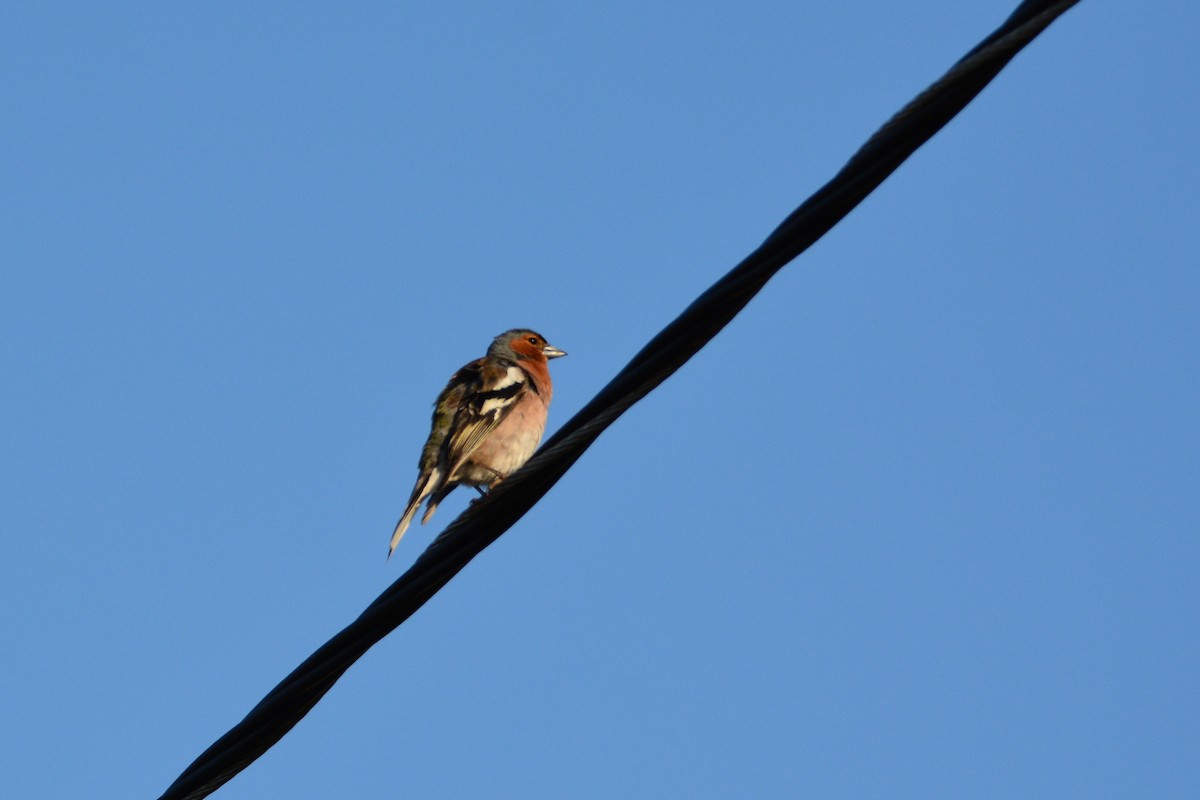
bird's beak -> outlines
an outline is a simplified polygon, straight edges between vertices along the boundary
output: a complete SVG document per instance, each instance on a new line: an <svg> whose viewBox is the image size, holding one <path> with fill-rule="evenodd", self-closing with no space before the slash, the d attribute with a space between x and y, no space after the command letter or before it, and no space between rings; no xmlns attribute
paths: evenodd
<svg viewBox="0 0 1200 800"><path fill-rule="evenodd" d="M551 359L566 356L566 352L551 345L548 344L541 350L547 359Z"/></svg>

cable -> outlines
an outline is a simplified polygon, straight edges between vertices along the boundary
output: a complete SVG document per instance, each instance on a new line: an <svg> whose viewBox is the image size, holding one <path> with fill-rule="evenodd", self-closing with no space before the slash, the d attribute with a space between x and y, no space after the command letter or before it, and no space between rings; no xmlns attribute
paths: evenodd
<svg viewBox="0 0 1200 800"><path fill-rule="evenodd" d="M404 574L380 595L356 620L321 647L268 694L248 715L204 752L169 787L159 800L195 800L206 797L268 750L307 713L359 657L408 618L478 554L518 521L561 477L612 422L669 377L733 319L773 275L831 229L979 93L1019 51L1079 0L1025 0L997 30L964 56L944 76L907 105L874 134L849 162L770 234L763 244L700 296L646 345L604 389L554 434L529 462L455 519Z"/></svg>

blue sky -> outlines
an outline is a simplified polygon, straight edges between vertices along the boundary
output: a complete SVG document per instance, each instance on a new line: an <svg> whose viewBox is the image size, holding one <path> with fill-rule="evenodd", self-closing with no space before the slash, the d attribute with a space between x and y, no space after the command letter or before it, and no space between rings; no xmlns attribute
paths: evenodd
<svg viewBox="0 0 1200 800"><path fill-rule="evenodd" d="M153 797L285 675L387 586L469 499L455 495L385 563L387 539L410 489L433 398L453 371L509 326L533 326L571 355L555 363L551 430L578 409L667 321L750 250L897 109L1007 16L1011 3L512 4L7 5L0 15L0 244L2 573L4 782L13 797ZM836 229L784 272L711 345L605 434L532 513L355 666L298 727L217 797L1194 797L1200 794L1200 541L1200 159L1200 61L1195 3L1084 1L1035 42L966 110Z"/></svg>

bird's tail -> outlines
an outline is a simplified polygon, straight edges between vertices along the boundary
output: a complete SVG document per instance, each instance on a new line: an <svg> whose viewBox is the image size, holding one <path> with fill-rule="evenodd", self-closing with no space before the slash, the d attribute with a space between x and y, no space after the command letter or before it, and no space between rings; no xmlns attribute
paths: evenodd
<svg viewBox="0 0 1200 800"><path fill-rule="evenodd" d="M438 485L441 473L436 468L427 473L420 476L411 496L407 508L395 527L390 543L388 555L389 559L409 526L421 504L433 491L434 487Z"/></svg>
<svg viewBox="0 0 1200 800"><path fill-rule="evenodd" d="M388 555L389 559L401 540L405 532L411 523L421 503L424 499L424 496L418 496L411 501L407 508L395 527L390 543Z"/></svg>
<svg viewBox="0 0 1200 800"><path fill-rule="evenodd" d="M425 513L422 517L421 523L426 524L436 511L439 504L453 488L457 485L453 484L448 488L444 487L433 493L430 498Z"/></svg>

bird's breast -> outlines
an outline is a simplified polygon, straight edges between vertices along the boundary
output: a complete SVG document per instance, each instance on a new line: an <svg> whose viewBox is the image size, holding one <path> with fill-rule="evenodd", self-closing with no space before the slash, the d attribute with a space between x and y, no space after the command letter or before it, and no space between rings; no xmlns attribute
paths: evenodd
<svg viewBox="0 0 1200 800"><path fill-rule="evenodd" d="M506 477L526 462L537 448L543 433L547 416L546 404L535 394L530 393L506 416L469 457L459 471L458 480L464 484L487 485L495 482L497 476Z"/></svg>

